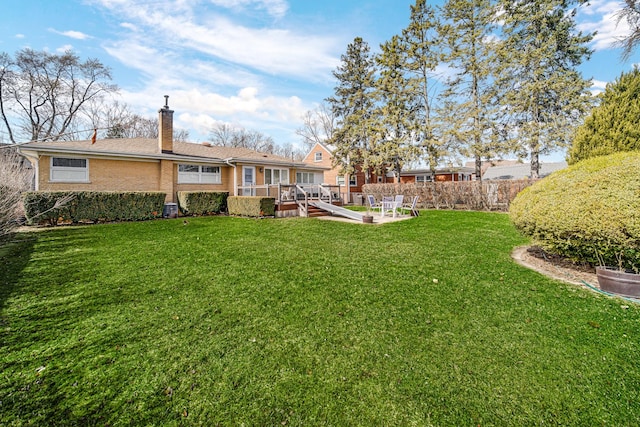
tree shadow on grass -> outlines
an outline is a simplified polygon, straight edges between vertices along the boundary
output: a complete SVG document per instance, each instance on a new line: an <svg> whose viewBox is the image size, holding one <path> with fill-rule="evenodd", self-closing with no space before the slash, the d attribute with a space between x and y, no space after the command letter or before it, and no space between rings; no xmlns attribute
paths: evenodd
<svg viewBox="0 0 640 427"><path fill-rule="evenodd" d="M6 302L15 289L22 272L29 262L31 258L37 237L34 233L15 233L0 240L0 313L4 309ZM0 317L0 324L4 321Z"/></svg>

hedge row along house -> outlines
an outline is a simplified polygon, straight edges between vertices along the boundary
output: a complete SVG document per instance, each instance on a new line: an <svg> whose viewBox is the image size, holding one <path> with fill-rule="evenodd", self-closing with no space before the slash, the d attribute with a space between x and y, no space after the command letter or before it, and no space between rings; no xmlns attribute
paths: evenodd
<svg viewBox="0 0 640 427"><path fill-rule="evenodd" d="M318 183L323 183L326 168L320 165L294 161L288 158L241 148L214 146L208 143L190 143L173 141L173 111L168 107L168 100L159 111L159 135L157 140L144 138L38 142L25 143L19 146L19 152L31 162L35 171L35 191L137 191L166 193L166 203L176 202L178 191L217 191L239 196L267 196L280 199L278 192L279 185Z"/></svg>

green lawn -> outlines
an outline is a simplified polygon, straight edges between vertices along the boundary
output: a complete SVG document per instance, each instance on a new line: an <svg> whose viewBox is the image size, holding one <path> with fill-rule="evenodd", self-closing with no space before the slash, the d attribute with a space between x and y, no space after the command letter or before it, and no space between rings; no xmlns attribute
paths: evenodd
<svg viewBox="0 0 640 427"><path fill-rule="evenodd" d="M182 219L55 229L17 235L17 241L0 247L0 425L375 425L498 426L549 425L640 425L640 311L637 305L545 278L514 263L509 255L513 247L525 243L503 214L427 210L413 220L377 226L308 219L260 220L220 217Z"/></svg>

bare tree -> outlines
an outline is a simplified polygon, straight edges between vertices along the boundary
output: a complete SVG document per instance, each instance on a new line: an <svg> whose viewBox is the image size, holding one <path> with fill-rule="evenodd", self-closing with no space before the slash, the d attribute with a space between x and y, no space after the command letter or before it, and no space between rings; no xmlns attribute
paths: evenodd
<svg viewBox="0 0 640 427"><path fill-rule="evenodd" d="M50 139L75 139L67 134L87 103L87 102L118 91L117 86L109 83L111 79L111 70L96 59L89 59L82 61L71 50L59 55L35 51L27 48L17 52L14 59L5 53L0 53L0 117L12 143L22 140L32 141Z"/></svg>
<svg viewBox="0 0 640 427"><path fill-rule="evenodd" d="M8 234L14 231L19 225L19 218L23 215L22 200L22 194L29 190L33 176L32 169L28 168L21 156L18 154L14 146L6 145L0 145L0 206L3 206L0 210L0 237Z"/></svg>
<svg viewBox="0 0 640 427"><path fill-rule="evenodd" d="M287 144L279 145L275 146L273 154L283 157L289 158L295 161L302 161L307 153L306 150L297 149L290 143L285 143Z"/></svg>
<svg viewBox="0 0 640 427"><path fill-rule="evenodd" d="M116 101L108 103L103 100L97 100L89 103L84 114L88 122L83 125L85 129L98 129L98 134L99 138L145 138L154 139L158 137L158 118L146 118L136 113L131 112L130 108L127 104ZM183 142L189 140L189 131L182 129L174 128L174 140Z"/></svg>
<svg viewBox="0 0 640 427"><path fill-rule="evenodd" d="M246 148L260 152L273 154L276 147L275 143L272 138L257 131L252 131L241 128L235 128L227 124L219 124L210 130L210 137L212 144L219 146Z"/></svg>
<svg viewBox="0 0 640 427"><path fill-rule="evenodd" d="M296 134L301 137L307 152L317 143L324 143L333 137L336 124L335 116L330 108L324 103L314 110L310 110L305 113L303 117L303 126L296 130Z"/></svg>

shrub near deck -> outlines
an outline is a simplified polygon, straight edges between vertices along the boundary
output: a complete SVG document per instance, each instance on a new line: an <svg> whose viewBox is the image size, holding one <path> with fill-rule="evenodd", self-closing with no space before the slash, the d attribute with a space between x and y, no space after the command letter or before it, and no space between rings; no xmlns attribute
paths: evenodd
<svg viewBox="0 0 640 427"><path fill-rule="evenodd" d="M250 196L230 196L227 200L229 214L233 215L254 217L275 216L275 199L270 197Z"/></svg>
<svg viewBox="0 0 640 427"><path fill-rule="evenodd" d="M218 214L227 210L227 204L228 192L196 191L179 191L177 192L179 207L184 215L197 215Z"/></svg>

